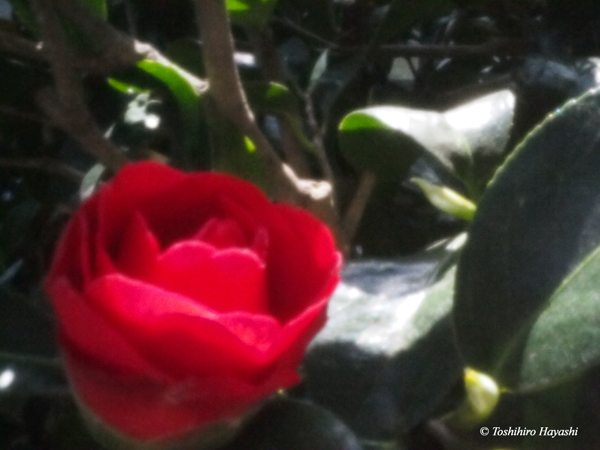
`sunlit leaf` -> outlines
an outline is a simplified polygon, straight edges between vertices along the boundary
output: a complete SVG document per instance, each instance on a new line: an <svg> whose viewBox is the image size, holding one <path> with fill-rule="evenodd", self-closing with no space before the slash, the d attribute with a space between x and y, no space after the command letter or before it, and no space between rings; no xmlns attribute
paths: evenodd
<svg viewBox="0 0 600 450"><path fill-rule="evenodd" d="M200 89L198 85L191 83L187 75L185 75L179 67L169 62L159 62L151 60L142 60L137 64L139 68L163 82L166 85L176 101L181 115L183 134L182 142L183 152L182 159L186 165L191 166L193 161L199 160L198 153L208 151L208 149L202 148L204 141L202 134L204 128L200 125L202 121L202 112L200 103L200 99L204 91Z"/></svg>
<svg viewBox="0 0 600 450"><path fill-rule="evenodd" d="M261 29L267 24L277 3L277 0L226 0L227 9L233 22L242 25L255 27Z"/></svg>
<svg viewBox="0 0 600 450"><path fill-rule="evenodd" d="M461 350L469 365L493 376L503 385L520 390L541 389L573 377L600 363L600 226L600 202L600 141L597 136L600 125L600 92L591 91L550 116L524 140L501 169L482 198L470 230L467 244L462 254L457 275L455 314L456 331Z"/></svg>
<svg viewBox="0 0 600 450"><path fill-rule="evenodd" d="M348 280L340 286L331 300L328 324L311 346L305 361L307 389L310 396L336 413L362 437L375 440L387 439L413 426L431 413L459 376L462 365L453 340L450 316L454 281L454 270L448 271L442 280L424 289L436 264L418 259L401 262L382 261L358 262L351 265L344 276ZM451 253L457 250L446 250L443 245L440 250Z"/></svg>
<svg viewBox="0 0 600 450"><path fill-rule="evenodd" d="M411 165L421 156L432 158L439 162L452 174L464 183L473 197L479 195L504 157L512 123L515 97L510 91L505 90L490 94L442 113L403 107L389 106L372 107L352 112L345 117L339 127L340 149L357 170L371 170L382 180L403 180Z"/></svg>
<svg viewBox="0 0 600 450"><path fill-rule="evenodd" d="M455 191L447 187L434 184L422 178L412 178L411 181L418 185L428 199L436 208L453 216L468 221L472 220L476 210L476 205Z"/></svg>

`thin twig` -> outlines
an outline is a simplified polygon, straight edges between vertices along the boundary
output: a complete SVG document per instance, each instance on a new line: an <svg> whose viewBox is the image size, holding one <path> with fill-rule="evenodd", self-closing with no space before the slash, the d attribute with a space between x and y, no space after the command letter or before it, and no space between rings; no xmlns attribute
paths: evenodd
<svg viewBox="0 0 600 450"><path fill-rule="evenodd" d="M52 0L52 4L61 15L66 18L89 36L93 38L92 43L98 50L99 55L98 62L103 64L107 64L113 67L126 67L131 65L138 61L142 57L136 51L133 39L128 35L117 30L97 15L92 13L88 7L86 7L84 2L69 0Z"/></svg>
<svg viewBox="0 0 600 450"><path fill-rule="evenodd" d="M53 5L54 1L44 0L36 0L31 3L38 22L44 44L44 51L49 59L54 78L56 89L46 88L39 91L36 98L41 108L51 119L53 123L64 130L81 144L82 149L92 154L113 170L117 171L127 160L117 147L104 137L98 125L83 101L83 88L80 74L73 68L71 50L68 44L61 21Z"/></svg>
<svg viewBox="0 0 600 450"><path fill-rule="evenodd" d="M81 182L85 175L84 173L71 166L61 163L60 161L49 158L30 158L26 159L20 158L11 159L5 158L0 158L0 168L13 169L20 169L35 170L59 175L79 183Z"/></svg>
<svg viewBox="0 0 600 450"><path fill-rule="evenodd" d="M270 29L262 30L248 29L247 33L260 67L266 79L274 81L285 82L285 74ZM282 152L288 164L292 166L299 176L305 177L310 175L309 165L301 145L296 138L288 121L277 116L281 137L281 144Z"/></svg>
<svg viewBox="0 0 600 450"><path fill-rule="evenodd" d="M453 57L455 58L488 55L492 56L501 55L521 55L531 51L531 46L528 41L519 39L494 39L484 44L474 45L452 44L437 45L433 44L412 44L380 45L374 50L378 54L382 54L394 56L415 57ZM359 48L351 47L346 47L338 49L345 52L356 52Z"/></svg>
<svg viewBox="0 0 600 450"><path fill-rule="evenodd" d="M0 52L7 53L24 57L28 59L41 61L44 60L40 44L39 44L13 33L0 29Z"/></svg>
<svg viewBox="0 0 600 450"><path fill-rule="evenodd" d="M272 20L273 22L289 28L293 30L307 38L311 39L329 48L336 49L340 47L337 43L329 41L326 39L308 30L288 19L273 18Z"/></svg>
<svg viewBox="0 0 600 450"><path fill-rule="evenodd" d="M361 176L358 186L352 199L347 209L343 219L342 225L344 233L349 242L351 242L355 235L373 190L376 184L376 177L372 172L366 171Z"/></svg>

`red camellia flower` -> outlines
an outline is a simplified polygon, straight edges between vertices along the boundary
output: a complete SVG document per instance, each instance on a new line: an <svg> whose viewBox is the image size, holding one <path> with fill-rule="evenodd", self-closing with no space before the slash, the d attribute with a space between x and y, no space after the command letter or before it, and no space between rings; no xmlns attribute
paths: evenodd
<svg viewBox="0 0 600 450"><path fill-rule="evenodd" d="M306 212L283 204L272 204L255 186L230 176L211 173L187 174L157 163L143 162L127 165L94 196L84 202L69 223L58 245L45 287L56 312L60 339L69 379L85 412L110 430L139 441L150 441L186 433L243 415L276 390L291 386L299 380L297 369L309 341L324 324L328 299L338 282L341 258L326 227Z"/></svg>

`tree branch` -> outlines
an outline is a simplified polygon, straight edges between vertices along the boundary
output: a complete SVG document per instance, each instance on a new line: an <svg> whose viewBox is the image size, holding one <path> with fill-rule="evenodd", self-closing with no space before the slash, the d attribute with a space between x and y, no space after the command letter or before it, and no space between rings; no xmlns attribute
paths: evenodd
<svg viewBox="0 0 600 450"><path fill-rule="evenodd" d="M323 189L324 184L310 180L299 178L292 168L284 164L259 127L249 106L234 59L234 45L225 0L194 0L198 25L202 36L204 61L210 85L209 95L222 115L236 125L243 134L253 141L258 153L263 160L275 189L272 193L274 199L306 208L329 224L339 243L342 248L346 242L339 226L339 217L332 200L331 189Z"/></svg>
<svg viewBox="0 0 600 450"><path fill-rule="evenodd" d="M286 184L281 160L256 123L255 117L249 106L234 59L234 43L231 33L229 20L224 0L195 0L196 15L203 42L203 50L205 66L210 85L209 93L221 114L237 126L243 134L253 141L269 172L275 176L276 184L279 188L274 194L278 200L290 201L290 197L299 195L291 189L289 180Z"/></svg>
<svg viewBox="0 0 600 450"><path fill-rule="evenodd" d="M432 44L414 44L382 45L376 48L375 53L394 56L415 57L446 57L463 58L484 55L521 55L531 51L531 46L528 41L520 39L494 39L483 44L475 45L463 45L459 44L451 45L446 44L442 45ZM347 52L355 52L359 48L348 47L337 49Z"/></svg>
<svg viewBox="0 0 600 450"><path fill-rule="evenodd" d="M13 33L0 29L0 52L7 53L33 60L42 61L44 58L39 44Z"/></svg>
<svg viewBox="0 0 600 450"><path fill-rule="evenodd" d="M51 119L54 124L61 128L79 142L83 150L87 151L95 156L112 170L116 171L128 161L115 146L105 138L83 100L83 89L80 75L73 69L71 52L60 20L50 0L33 0L32 6L38 22L43 40L43 49L49 59L55 82L55 89L46 88L38 92L37 99L40 106Z"/></svg>
<svg viewBox="0 0 600 450"><path fill-rule="evenodd" d="M343 218L342 225L345 237L350 241L352 241L357 232L366 207L369 201L376 184L376 176L371 172L367 171L361 174L358 186Z"/></svg>

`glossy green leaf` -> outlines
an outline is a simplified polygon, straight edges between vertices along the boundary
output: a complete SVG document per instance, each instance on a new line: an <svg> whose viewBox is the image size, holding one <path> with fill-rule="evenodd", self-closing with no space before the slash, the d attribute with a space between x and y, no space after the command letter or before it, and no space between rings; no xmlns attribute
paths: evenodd
<svg viewBox="0 0 600 450"><path fill-rule="evenodd" d="M108 84L114 89L124 94L129 94L127 95L136 94L140 94L150 92L146 89L143 89L135 85L128 83L112 78L108 78Z"/></svg>
<svg viewBox="0 0 600 450"><path fill-rule="evenodd" d="M498 165L502 162L511 129L515 97L510 91L504 90L485 96L442 113L403 107L387 106L373 107L355 111L345 117L338 128L341 149L348 161L359 170L371 170L382 180L403 180L410 167L420 156L436 159L451 173L464 183L473 197L477 197L482 191Z"/></svg>
<svg viewBox="0 0 600 450"><path fill-rule="evenodd" d="M454 270L449 270L440 281L426 288L432 266L426 271L427 261L418 258L401 262L378 261L353 263L343 276L348 280L338 288L330 302L328 323L312 344L305 360L307 390L311 398L333 411L351 426L362 438L385 440L414 426L434 410L460 375L462 364L454 344L450 311L452 306ZM455 252L456 248L447 249L443 246L434 252L439 259L439 249L445 254ZM355 285L360 283L368 292Z"/></svg>
<svg viewBox="0 0 600 450"><path fill-rule="evenodd" d="M249 101L253 108L263 112L275 114L297 114L299 106L298 98L283 84L274 82L256 81L251 81L243 84Z"/></svg>
<svg viewBox="0 0 600 450"><path fill-rule="evenodd" d="M232 21L240 25L255 27L261 29L266 26L277 3L277 0L226 0L226 6Z"/></svg>
<svg viewBox="0 0 600 450"><path fill-rule="evenodd" d="M390 119L398 113L397 108L393 107L376 107L352 112L343 119L339 126L339 140L340 148L347 160L359 171L367 170L372 172L381 180L386 181L401 180L406 177L411 166L426 151L421 145L407 134L399 133L386 123L386 118Z"/></svg>
<svg viewBox="0 0 600 450"><path fill-rule="evenodd" d="M479 203L459 265L457 280L454 318L460 348L470 366L493 375L502 385L521 390L540 389L573 377L600 362L600 202L600 92L591 91L550 116L523 141L498 173Z"/></svg>
<svg viewBox="0 0 600 450"><path fill-rule="evenodd" d="M191 166L193 162L199 159L197 155L201 152L206 152L207 148L202 148L204 144L203 129L200 125L202 121L202 111L200 103L200 98L207 88L200 85L200 80L193 84L188 75L179 67L167 61L161 62L150 60L142 60L137 64L140 69L158 79L165 84L177 102L181 117L183 132L183 154L181 158L185 165Z"/></svg>
<svg viewBox="0 0 600 450"><path fill-rule="evenodd" d="M577 416L580 408L584 410L578 403L578 397L582 394L589 394L592 389L585 392L581 392L582 379L578 378L546 390L529 395L524 397L525 417L525 427L537 430L536 435L525 438L523 448L528 449L548 449L548 439L560 440L556 448L564 449L583 448L597 448L597 445L582 442L582 438L587 440L590 436L585 436L582 428L581 433L579 428L584 422ZM573 436L557 436L553 438L548 436L549 430L576 430L577 434ZM597 416L592 410L586 410L590 417Z"/></svg>

